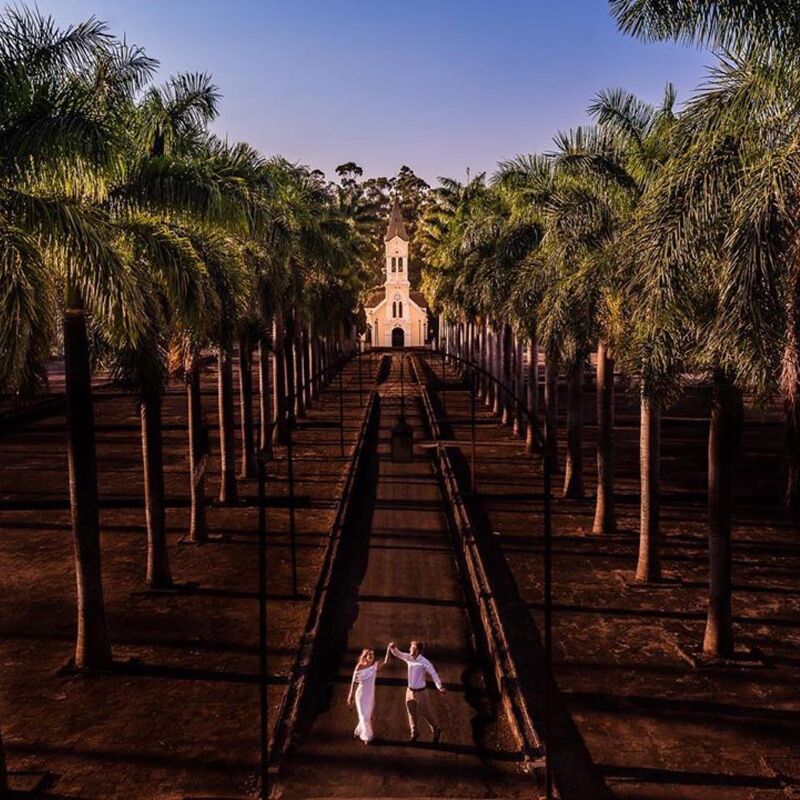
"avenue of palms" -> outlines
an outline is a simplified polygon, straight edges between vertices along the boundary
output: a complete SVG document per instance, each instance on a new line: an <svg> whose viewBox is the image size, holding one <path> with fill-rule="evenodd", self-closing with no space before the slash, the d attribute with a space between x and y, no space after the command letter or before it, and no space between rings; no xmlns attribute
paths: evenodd
<svg viewBox="0 0 800 800"><path fill-rule="evenodd" d="M671 84L653 105L618 87L601 87L587 102L587 125L555 134L550 152L506 155L494 172L424 190L414 211L422 290L438 318L438 345L497 378L475 381L477 397L535 453L536 433L514 397L523 399L544 435L544 447L566 500L586 499L585 475L596 474L593 516L585 533L603 536L616 533L614 379L638 393L640 486L637 583L661 582L660 455L661 415L693 380L708 386L708 604L701 650L707 659L726 659L734 655L731 537L734 497L733 476L745 405L782 404L786 441L785 514L800 516L800 22L791 2L687 2L610 1L621 30L645 40L677 40L723 48L696 96L678 99ZM92 379L102 370L134 397L140 420L147 560L142 586L169 591L182 577L173 573L166 533L162 405L169 384L183 386L187 429L185 477L191 504L187 541L208 541L207 504L238 505L240 480L255 477L258 458L273 459L320 394L319 370L353 354L363 327L361 301L372 280L389 192L360 183L361 167L344 163L337 185L308 168L213 135L222 90L202 72L157 77L157 62L92 18L63 30L33 8L6 7L0 23L0 393L26 399L45 389L50 360L63 358L77 621L72 668L86 674L112 668L114 636L105 615ZM209 434L200 386L205 374L217 381L219 472L216 498L207 489ZM597 441L595 463L583 461L583 394L596 391ZM566 408L565 446L559 447L556 422L559 403ZM0 797L7 782L0 738ZM585 380L594 359L594 382Z"/></svg>

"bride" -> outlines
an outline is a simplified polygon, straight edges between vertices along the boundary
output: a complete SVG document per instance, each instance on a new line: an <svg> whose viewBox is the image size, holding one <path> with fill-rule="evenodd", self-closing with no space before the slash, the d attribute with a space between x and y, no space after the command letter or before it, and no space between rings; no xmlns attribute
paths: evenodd
<svg viewBox="0 0 800 800"><path fill-rule="evenodd" d="M360 738L366 746L373 739L372 718L375 701L375 689L377 672L385 664L376 662L374 649L365 648L361 653L354 671L347 700L348 707L352 707L354 695L358 718L358 724L354 732L354 737Z"/></svg>

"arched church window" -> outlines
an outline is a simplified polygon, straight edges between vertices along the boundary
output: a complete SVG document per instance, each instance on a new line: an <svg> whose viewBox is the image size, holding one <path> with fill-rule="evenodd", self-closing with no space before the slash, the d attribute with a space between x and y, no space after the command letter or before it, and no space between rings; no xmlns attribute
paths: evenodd
<svg viewBox="0 0 800 800"><path fill-rule="evenodd" d="M403 270L403 257L399 257L398 260L398 272L402 272Z"/></svg>
<svg viewBox="0 0 800 800"><path fill-rule="evenodd" d="M392 272L396 272L396 258L392 256L391 261L391 270Z"/></svg>
<svg viewBox="0 0 800 800"><path fill-rule="evenodd" d="M403 305L401 300L399 303L399 317L402 318L403 314Z"/></svg>
<svg viewBox="0 0 800 800"><path fill-rule="evenodd" d="M393 318L397 318L397 303L393 301L392 310L392 314Z"/></svg>

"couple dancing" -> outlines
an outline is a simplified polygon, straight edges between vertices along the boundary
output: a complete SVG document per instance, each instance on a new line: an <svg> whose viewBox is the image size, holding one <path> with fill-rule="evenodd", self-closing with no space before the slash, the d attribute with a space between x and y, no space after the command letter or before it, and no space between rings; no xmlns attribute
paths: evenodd
<svg viewBox="0 0 800 800"><path fill-rule="evenodd" d="M348 706L352 706L354 698L358 716L358 725L354 732L354 736L361 739L366 746L373 739L372 716L375 703L375 686L378 671L387 664L391 655L407 663L408 678L405 700L410 730L409 741L414 742L418 739L417 720L420 715L431 728L434 743L438 743L441 737L442 729L438 724L432 710L426 687L426 675L431 678L437 690L443 694L447 692L431 662L422 655L425 645L420 641L411 641L408 653L400 651L392 641L388 644L383 662L376 662L375 651L369 648L363 650L355 667L347 701Z"/></svg>

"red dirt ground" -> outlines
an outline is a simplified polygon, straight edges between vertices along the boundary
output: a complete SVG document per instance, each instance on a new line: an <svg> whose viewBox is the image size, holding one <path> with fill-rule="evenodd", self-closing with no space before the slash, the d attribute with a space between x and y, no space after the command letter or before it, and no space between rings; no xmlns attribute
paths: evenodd
<svg viewBox="0 0 800 800"><path fill-rule="evenodd" d="M46 798L158 798L241 793L252 788L258 754L255 483L242 481L243 506L209 509L210 529L228 538L201 546L179 545L188 517L185 399L176 385L165 402L169 537L174 577L198 584L194 590L170 596L144 593L145 544L138 421L131 398L109 387L99 390L97 407L105 584L110 629L120 669L102 678L64 678L57 672L71 655L74 635L74 585L67 495L64 423L58 416L20 426L1 437L0 503L0 722L15 784L32 780L21 772L52 773ZM595 419L593 392L586 395L585 463L588 500L555 502L555 669L560 691L592 756L615 794L625 800L784 800L797 790L800 731L800 545L797 531L780 515L782 433L777 412L749 413L739 469L734 554L734 610L739 641L760 655L760 666L718 670L696 669L685 656L701 642L707 580L704 500L707 415L701 390L694 390L665 416L663 436L663 514L665 585L651 591L632 586L638 519L638 413L634 396L619 392L617 406L618 535L591 536ZM297 493L305 499L298 517L300 599L289 598L287 511L276 498L269 509L271 705L274 713L307 607L345 467L335 428L324 426L339 415L335 383L298 432ZM541 625L541 507L531 494L541 489L540 474L515 437L480 410L478 480L483 506L534 621ZM446 405L458 439L468 438L468 395L451 389ZM352 373L345 396L349 443L361 416ZM286 495L285 468L281 461L270 469L269 496ZM216 390L209 377L204 392L209 421L215 421ZM217 461L212 458L208 494L215 497Z"/></svg>
<svg viewBox="0 0 800 800"><path fill-rule="evenodd" d="M703 391L697 387L665 415L663 429L663 553L666 582L657 588L645 589L631 583L636 563L638 524L638 411L635 395L618 391L616 448L618 533L610 536L592 536L595 422L594 391L586 391L584 454L587 489L586 501L554 501L554 673L562 696L593 758L616 797L632 800L781 800L800 792L800 656L800 544L797 531L779 511L782 486L782 433L778 411L748 412L738 471L733 558L735 624L739 645L758 655L757 662L740 668L696 669L687 657L702 643L707 587L707 555L705 511L707 411ZM479 405L477 432L479 458L477 476L482 505L533 619L542 628L541 505L531 495L541 491L541 474L510 430L501 426ZM450 435L469 441L469 394L457 389L446 393ZM564 418L560 430L563 465Z"/></svg>
<svg viewBox="0 0 800 800"><path fill-rule="evenodd" d="M13 786L28 786L41 772L49 773L43 798L158 798L241 793L252 788L258 754L256 483L240 481L243 503L235 508L209 508L209 529L225 539L198 546L179 543L188 523L187 433L184 392L179 384L170 388L164 406L168 533L174 579L197 584L189 591L169 595L144 592L145 536L138 418L131 397L111 388L98 389L96 405L104 581L109 627L119 667L107 676L88 678L60 677L58 671L72 654L75 629L75 595L69 515L64 421L58 416L18 426L1 437L0 514L0 720ZM273 717L305 616L347 462L340 454L338 428L325 426L338 419L339 405L335 382L301 424L296 436L296 489L301 506L297 519L299 598L290 597L288 530L286 470L283 460L270 465L268 484L270 696ZM348 453L361 416L354 365L349 365L344 396ZM208 422L216 422L216 387L209 373L203 390ZM208 497L216 497L218 461L213 456L209 464Z"/></svg>

